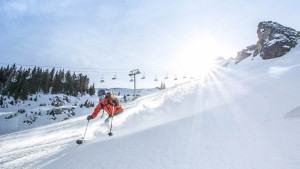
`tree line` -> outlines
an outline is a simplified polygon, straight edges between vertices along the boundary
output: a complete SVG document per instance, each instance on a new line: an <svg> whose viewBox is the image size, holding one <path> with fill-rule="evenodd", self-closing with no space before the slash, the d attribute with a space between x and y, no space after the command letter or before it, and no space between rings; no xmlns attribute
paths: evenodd
<svg viewBox="0 0 300 169"><path fill-rule="evenodd" d="M48 94L63 94L76 96L79 94L83 94L87 93L91 95L95 94L95 89L94 84L89 87L89 78L85 75L72 73L63 69L55 70L55 68L43 70L43 69L39 67L29 68L25 69L21 67L18 69L14 63L12 66L2 67L0 69L0 95L12 96L16 101L17 99L26 100L30 94L31 95L41 92Z"/></svg>

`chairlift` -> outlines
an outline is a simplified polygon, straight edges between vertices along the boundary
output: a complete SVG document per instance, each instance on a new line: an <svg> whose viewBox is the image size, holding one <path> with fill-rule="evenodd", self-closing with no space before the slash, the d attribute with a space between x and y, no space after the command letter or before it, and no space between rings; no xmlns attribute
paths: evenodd
<svg viewBox="0 0 300 169"><path fill-rule="evenodd" d="M174 80L178 80L177 76L175 74L175 76Z"/></svg>
<svg viewBox="0 0 300 169"><path fill-rule="evenodd" d="M164 79L168 79L168 74L167 74Z"/></svg>
<svg viewBox="0 0 300 169"><path fill-rule="evenodd" d="M155 75L154 81L158 81L157 77Z"/></svg>
<svg viewBox="0 0 300 169"><path fill-rule="evenodd" d="M130 82L133 82L134 81L132 76L131 75Z"/></svg>
<svg viewBox="0 0 300 169"><path fill-rule="evenodd" d="M104 83L105 82L104 79L103 74L100 80L100 83Z"/></svg>
<svg viewBox="0 0 300 169"><path fill-rule="evenodd" d="M117 78L116 74L114 74L114 78L113 76L112 80L116 80Z"/></svg>
<svg viewBox="0 0 300 169"><path fill-rule="evenodd" d="M141 79L145 79L146 78L144 74Z"/></svg>

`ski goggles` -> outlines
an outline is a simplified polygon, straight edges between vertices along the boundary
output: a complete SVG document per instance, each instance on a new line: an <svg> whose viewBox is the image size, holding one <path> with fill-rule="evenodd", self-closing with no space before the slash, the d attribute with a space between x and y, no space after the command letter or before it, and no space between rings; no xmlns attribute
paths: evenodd
<svg viewBox="0 0 300 169"><path fill-rule="evenodd" d="M106 95L102 95L100 96L97 97L102 100L106 99Z"/></svg>

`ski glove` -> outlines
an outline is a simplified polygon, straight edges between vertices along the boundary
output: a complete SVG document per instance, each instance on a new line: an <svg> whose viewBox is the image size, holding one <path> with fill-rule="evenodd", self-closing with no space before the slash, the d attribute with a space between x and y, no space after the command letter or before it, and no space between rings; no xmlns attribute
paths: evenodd
<svg viewBox="0 0 300 169"><path fill-rule="evenodd" d="M119 104L118 100L116 99L115 99L111 102L113 102L114 106L118 106Z"/></svg>
<svg viewBox="0 0 300 169"><path fill-rule="evenodd" d="M93 119L93 118L90 114L88 117L87 115L87 120L89 120Z"/></svg>

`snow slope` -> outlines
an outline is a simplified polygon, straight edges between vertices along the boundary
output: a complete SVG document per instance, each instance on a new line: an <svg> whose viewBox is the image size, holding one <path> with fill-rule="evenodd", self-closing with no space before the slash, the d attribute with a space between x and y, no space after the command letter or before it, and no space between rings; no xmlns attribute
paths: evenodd
<svg viewBox="0 0 300 169"><path fill-rule="evenodd" d="M86 101L92 102L97 104L98 100L96 96L92 97L88 94L80 97L68 96L61 94L40 94L42 93L32 96L31 95L29 100L23 101L18 100L14 105L8 103L13 99L6 99L4 108L0 107L0 135L6 134L10 133L42 126L44 125L51 124L68 119L73 118L73 116L81 116L91 111L84 106L80 107ZM64 105L58 107L50 105L54 103L59 103ZM54 110L61 110L52 115L48 113ZM38 101L33 101L35 100L31 99L36 97ZM24 110L24 112L20 112L20 110Z"/></svg>
<svg viewBox="0 0 300 169"><path fill-rule="evenodd" d="M175 169L188 168L197 169L201 168L214 169L300 169L300 163L300 92L299 88L300 80L300 48L299 46L283 57L270 60L264 60L248 58L236 65L230 63L227 68L196 81L141 97L133 102L124 105L125 112L114 118L113 129L114 136L110 137L107 136L108 129L104 123L104 119L98 117L90 122L87 131L87 142L82 145L76 145L75 140L82 136L87 123L86 115L63 122L42 127L0 136L0 146L1 150L0 159L0 168L43 168L47 169L64 168L80 169L123 168L155 169L166 168Z"/></svg>
<svg viewBox="0 0 300 169"><path fill-rule="evenodd" d="M83 95L73 96L69 96L62 94L48 94L38 93L38 94L30 96L28 100L23 101L19 100L12 105L13 99L5 96L6 100L4 102L3 106L0 107L0 135L6 134L10 133L42 126L74 118L79 116L86 115L94 110L88 107L84 106L86 102L96 105L98 102L98 98L96 95L90 96L89 94ZM121 102L125 102L124 95L126 96L126 103L133 100L134 89L119 88L115 88L110 90L116 94L120 94L118 97ZM156 92L160 89L138 89L136 93L140 96ZM63 105L58 107L52 104L61 104Z"/></svg>

